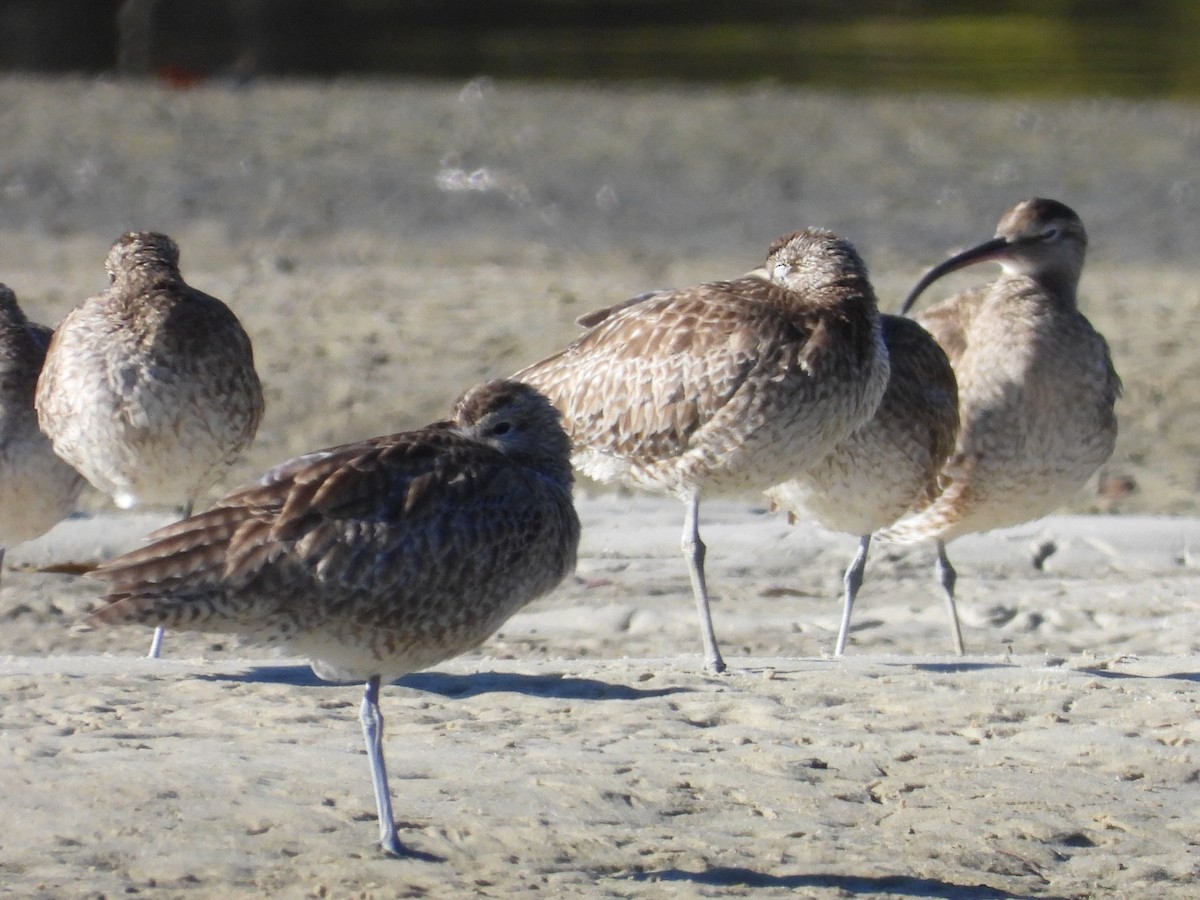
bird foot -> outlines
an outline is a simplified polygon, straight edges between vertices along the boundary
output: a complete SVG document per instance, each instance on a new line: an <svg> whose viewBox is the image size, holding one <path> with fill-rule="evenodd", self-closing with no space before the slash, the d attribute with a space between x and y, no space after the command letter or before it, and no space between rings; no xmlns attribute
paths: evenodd
<svg viewBox="0 0 1200 900"><path fill-rule="evenodd" d="M383 852L390 857L400 859L409 859L421 862L441 863L446 861L444 857L434 854L405 848L399 841L395 834L381 839L380 846Z"/></svg>
<svg viewBox="0 0 1200 900"><path fill-rule="evenodd" d="M384 853L391 857L401 858L409 855L394 832L380 839L380 846Z"/></svg>

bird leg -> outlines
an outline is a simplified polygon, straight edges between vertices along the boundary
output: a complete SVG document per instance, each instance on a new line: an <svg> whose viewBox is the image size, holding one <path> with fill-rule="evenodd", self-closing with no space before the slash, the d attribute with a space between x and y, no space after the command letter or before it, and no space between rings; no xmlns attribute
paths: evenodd
<svg viewBox="0 0 1200 900"><path fill-rule="evenodd" d="M380 828L380 845L387 854L398 857L406 854L399 841L394 819L383 754L383 718L378 705L378 696L381 680L379 675L370 676L366 683L360 715L367 752L371 770Z"/></svg>
<svg viewBox="0 0 1200 900"><path fill-rule="evenodd" d="M164 626L158 625L155 630L147 658L159 658L162 643L164 635ZM190 517L193 509L194 501L189 499L182 508L181 521Z"/></svg>
<svg viewBox="0 0 1200 900"><path fill-rule="evenodd" d="M712 623L704 571L706 548L698 533L699 493L692 493L687 500L684 528L681 545L688 567L698 613L702 640L705 656L705 670L717 674L724 672L726 667L716 641Z"/></svg>
<svg viewBox="0 0 1200 900"><path fill-rule="evenodd" d="M150 648L146 658L157 658L159 657L164 634L164 626L158 625L155 629Z"/></svg>
<svg viewBox="0 0 1200 900"><path fill-rule="evenodd" d="M843 613L834 653L835 656L842 656L844 652L850 624L852 609L858 592L863 582L863 577L872 535L868 534L861 537L857 552L845 572L844 577L844 602Z"/></svg>
<svg viewBox="0 0 1200 900"><path fill-rule="evenodd" d="M956 655L963 656L965 652L955 601L955 587L957 579L957 574L948 557L944 541L938 539L936 543L937 555L935 565L935 573L939 582L945 593L948 610L950 615Z"/></svg>

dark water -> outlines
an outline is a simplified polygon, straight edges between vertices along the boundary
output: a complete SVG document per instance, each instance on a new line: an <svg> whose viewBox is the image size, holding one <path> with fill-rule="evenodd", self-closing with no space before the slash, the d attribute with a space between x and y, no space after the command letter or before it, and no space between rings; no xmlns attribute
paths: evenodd
<svg viewBox="0 0 1200 900"><path fill-rule="evenodd" d="M1181 0L995 0L986 4L968 0L743 0L733 3L698 0L431 0L90 0L0 0L0 70L107 72L123 68L183 82L215 76L296 75L323 77L355 75L465 79L483 75L506 79L618 81L640 79L726 84L762 81L859 91L903 92L928 90L998 95L1164 97L1200 97L1200 2Z"/></svg>

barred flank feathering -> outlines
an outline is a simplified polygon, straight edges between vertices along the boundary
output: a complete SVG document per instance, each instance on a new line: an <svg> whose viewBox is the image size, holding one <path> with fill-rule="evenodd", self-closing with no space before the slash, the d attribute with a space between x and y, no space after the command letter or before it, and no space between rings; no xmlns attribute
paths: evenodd
<svg viewBox="0 0 1200 900"><path fill-rule="evenodd" d="M887 356L880 333L875 298L863 263L849 243L822 229L807 229L782 237L772 246L764 273L675 291L651 292L580 318L589 328L566 349L513 375L543 391L563 413L577 469L598 480L674 495L689 505L683 538L698 608L708 669L725 668L711 630L697 521L700 497L717 491L756 494L818 460L874 413L887 381Z"/></svg>
<svg viewBox="0 0 1200 900"><path fill-rule="evenodd" d="M452 657L482 642L521 606L553 589L574 568L580 527L572 502L569 444L555 409L531 387L511 382L492 382L468 391L455 407L454 419L417 430L324 450L290 460L219 501L213 509L155 532L147 545L101 566L91 574L107 583L107 603L85 619L84 628L127 621L238 634L263 643L279 643L310 658L318 677L366 679L362 715L385 852L401 856L382 755L382 720L376 699L381 682Z"/></svg>
<svg viewBox="0 0 1200 900"><path fill-rule="evenodd" d="M127 553L101 566L91 574L108 582L107 599L139 595L147 613L153 614L153 604L160 599L157 592L169 592L172 586L179 584L213 584L226 580L230 547L244 522L236 510L215 509L155 531L147 537L147 545ZM112 623L125 620L120 610L110 605L99 609L90 617L98 622ZM143 623L151 620L139 614L135 620ZM169 610L160 608L157 615L166 614ZM133 611L128 605L123 609Z"/></svg>

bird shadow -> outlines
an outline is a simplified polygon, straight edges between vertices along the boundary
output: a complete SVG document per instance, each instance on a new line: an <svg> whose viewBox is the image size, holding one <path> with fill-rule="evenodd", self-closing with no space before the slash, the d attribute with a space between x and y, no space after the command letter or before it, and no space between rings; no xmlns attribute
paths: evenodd
<svg viewBox="0 0 1200 900"><path fill-rule="evenodd" d="M394 682L398 686L435 694L453 699L460 699L493 693L514 693L550 699L601 700L639 700L689 692L685 687L639 688L595 679L549 674L536 675L502 672L484 672L462 675L428 671L407 675ZM330 682L318 678L307 665L254 666L242 672L202 674L195 677L204 680L240 682L262 684L282 684L305 687L337 687L360 682Z"/></svg>
<svg viewBox="0 0 1200 900"><path fill-rule="evenodd" d="M419 862L432 863L443 863L447 862L447 858L442 856L424 851L417 850L407 845L402 845L402 855L396 856L389 853L381 853L381 858L386 859L394 859Z"/></svg>
<svg viewBox="0 0 1200 900"><path fill-rule="evenodd" d="M409 674L398 680L396 684L455 699L467 698L490 693L515 693L552 699L601 700L636 700L660 697L690 691L683 687L641 688L589 678L583 678L553 674L535 675L501 672L484 672L468 675L449 674L434 671Z"/></svg>
<svg viewBox="0 0 1200 900"><path fill-rule="evenodd" d="M195 675L196 679L220 682L239 682L257 684L282 684L306 687L339 687L352 682L332 682L318 678L308 665L264 665L255 666L239 672L208 673Z"/></svg>
<svg viewBox="0 0 1200 900"><path fill-rule="evenodd" d="M952 674L957 673L970 672L1012 667L1012 663L986 662L961 662L927 663L916 662L904 664L916 670L934 673Z"/></svg>
<svg viewBox="0 0 1200 900"><path fill-rule="evenodd" d="M776 875L759 872L745 867L719 866L696 872L673 868L658 871L640 872L630 876L633 880L648 882L689 882L699 885L724 888L779 888L797 890L824 888L837 890L850 895L864 894L949 900L1028 900L1035 895L1010 892L984 884L964 885L936 879L898 875L870 876L811 873ZM1038 900L1065 900L1065 898L1038 893Z"/></svg>
<svg viewBox="0 0 1200 900"><path fill-rule="evenodd" d="M1161 679L1182 681L1192 683L1200 683L1200 672L1181 672L1162 674L1144 674L1132 672L1123 672L1097 666L1098 667L1080 667L1071 670L1101 678L1114 679ZM1012 663L947 662L945 663L908 663L904 665L920 671L948 674L1012 667Z"/></svg>
<svg viewBox="0 0 1200 900"><path fill-rule="evenodd" d="M1121 672L1099 667L1084 667L1076 670L1099 678L1112 679L1159 679L1183 681L1193 683L1200 683L1200 673L1192 672L1182 672L1150 675L1128 672Z"/></svg>

